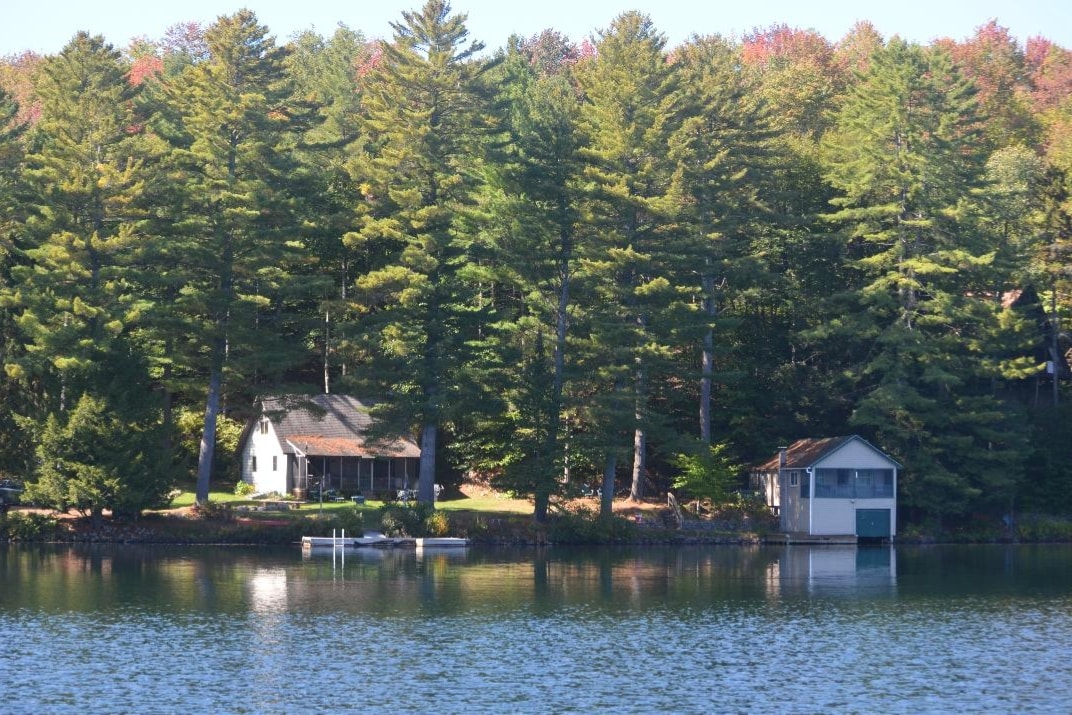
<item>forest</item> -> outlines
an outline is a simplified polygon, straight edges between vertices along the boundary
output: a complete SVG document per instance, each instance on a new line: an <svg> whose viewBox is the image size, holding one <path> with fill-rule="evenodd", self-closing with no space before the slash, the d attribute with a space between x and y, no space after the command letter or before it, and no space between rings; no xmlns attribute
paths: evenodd
<svg viewBox="0 0 1072 715"><path fill-rule="evenodd" d="M391 24L391 40L374 41L342 24L328 37L309 30L280 41L247 10L116 48L101 36L81 31L56 55L25 53L0 60L0 475L24 479L35 501L57 507L133 514L161 503L177 483L194 483L201 503L212 485L235 481L235 439L261 395L343 393L376 400L380 425L414 434L421 446L421 496L468 473L533 499L538 520L558 493L598 484L605 509L615 494L641 498L679 487L734 489L752 465L796 438L858 434L900 462L901 518L917 523L947 523L1013 513L1072 514L1072 396L1069 389L1072 310L1072 52L1040 37L1021 44L994 20L966 39L913 44L862 21L838 41L782 24L736 37L700 34L673 48L647 15L626 11L579 43L551 29L489 50L443 0L429 0Z"/></svg>

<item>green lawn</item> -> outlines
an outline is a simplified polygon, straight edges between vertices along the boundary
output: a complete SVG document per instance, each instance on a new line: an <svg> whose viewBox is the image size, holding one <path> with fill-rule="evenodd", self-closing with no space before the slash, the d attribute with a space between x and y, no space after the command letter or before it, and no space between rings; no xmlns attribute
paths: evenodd
<svg viewBox="0 0 1072 715"><path fill-rule="evenodd" d="M532 514L532 506L530 502L490 494L473 498L465 497L440 500L436 504L437 509L447 512L472 512L496 514ZM319 513L322 509L325 514L356 508L350 500L340 502L304 502L300 508L282 512L268 511L255 513L260 514L272 514L277 518L284 515L297 516ZM210 491L209 497L210 503L229 504L232 508L242 506L255 506L262 502L223 491ZM180 508L193 506L195 499L194 491L183 491L171 501L171 508ZM377 511L385 505L382 501L369 500L364 505L355 506L361 512Z"/></svg>

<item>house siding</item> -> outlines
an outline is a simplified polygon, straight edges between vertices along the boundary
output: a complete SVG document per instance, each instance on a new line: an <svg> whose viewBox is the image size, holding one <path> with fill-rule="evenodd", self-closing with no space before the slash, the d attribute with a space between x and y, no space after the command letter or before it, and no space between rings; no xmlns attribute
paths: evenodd
<svg viewBox="0 0 1072 715"><path fill-rule="evenodd" d="M242 480L255 486L258 492L266 493L275 492L282 494L288 493L289 460L280 445L279 439L273 425L268 421L266 433L262 433L257 422L253 426L249 437L246 441L241 455L242 465ZM253 470L253 456L256 456L256 471Z"/></svg>

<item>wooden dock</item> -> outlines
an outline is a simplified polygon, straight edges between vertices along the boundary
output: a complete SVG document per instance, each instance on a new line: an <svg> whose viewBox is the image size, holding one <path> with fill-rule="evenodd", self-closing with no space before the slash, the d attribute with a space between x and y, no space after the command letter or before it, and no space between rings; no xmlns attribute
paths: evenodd
<svg viewBox="0 0 1072 715"><path fill-rule="evenodd" d="M777 545L855 545L859 542L855 534L837 535L815 535L803 533L775 533L766 535L764 540L766 544Z"/></svg>
<svg viewBox="0 0 1072 715"><path fill-rule="evenodd" d="M469 546L469 540L464 538L450 537L435 537L423 538L401 537L387 537L378 533L373 533L366 536L356 537L348 537L344 535L336 537L316 537L308 536L302 537L301 543L303 551L346 548L414 548L419 550L431 548L457 548Z"/></svg>

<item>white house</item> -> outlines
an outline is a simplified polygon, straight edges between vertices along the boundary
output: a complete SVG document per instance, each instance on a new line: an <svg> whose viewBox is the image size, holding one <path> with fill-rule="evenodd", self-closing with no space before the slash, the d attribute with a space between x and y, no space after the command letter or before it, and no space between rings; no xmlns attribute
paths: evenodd
<svg viewBox="0 0 1072 715"><path fill-rule="evenodd" d="M404 436L375 439L369 433L374 424L369 411L373 403L342 395L318 395L311 397L283 397L262 399L258 416L248 422L240 438L239 452L242 462L241 479L257 487L258 492L303 495L318 485L349 495L391 493L416 486L420 449L412 439Z"/></svg>
<svg viewBox="0 0 1072 715"><path fill-rule="evenodd" d="M893 539L896 534L896 503L898 463L858 436L798 440L752 470L752 487L763 495L767 504L780 516L782 529L788 533L829 536L855 536L859 538Z"/></svg>

